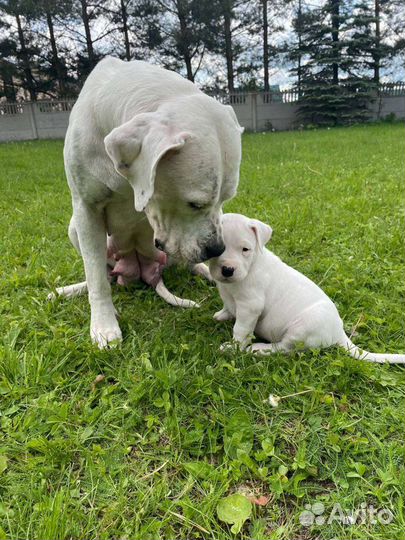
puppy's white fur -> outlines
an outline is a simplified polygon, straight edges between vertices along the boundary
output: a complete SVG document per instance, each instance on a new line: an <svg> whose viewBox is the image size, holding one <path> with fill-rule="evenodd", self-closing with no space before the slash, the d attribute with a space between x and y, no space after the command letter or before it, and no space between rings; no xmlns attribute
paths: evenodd
<svg viewBox="0 0 405 540"><path fill-rule="evenodd" d="M177 74L140 61L126 62L113 58L106 58L99 63L88 77L71 113L64 148L65 169L72 196L73 214L69 229L69 237L83 257L91 309L91 338L102 348L112 341L121 339L121 332L115 317L110 288L105 272L106 256L106 232L112 236L119 250L125 253L136 249L140 231L149 235L151 242L158 240L172 260L198 263L209 258L208 247L223 247L220 220L222 203L236 193L241 155L241 129L232 109L203 94L197 87Z"/></svg>
<svg viewBox="0 0 405 540"><path fill-rule="evenodd" d="M311 280L283 262L264 246L271 238L272 230L268 225L237 214L224 214L222 222L224 239L226 250L220 257L208 261L210 272L217 285L225 307L213 316L218 321L236 318L233 333L234 341L242 348L248 347L253 333L271 343L255 343L248 348L252 351L264 354L276 352L290 352L298 345L308 348L319 348L337 345L345 348L353 357L372 362L405 363L405 354L380 354L359 350L345 333L342 320L332 300ZM225 278L222 271L223 266L227 269L226 274L233 268L233 275Z"/></svg>

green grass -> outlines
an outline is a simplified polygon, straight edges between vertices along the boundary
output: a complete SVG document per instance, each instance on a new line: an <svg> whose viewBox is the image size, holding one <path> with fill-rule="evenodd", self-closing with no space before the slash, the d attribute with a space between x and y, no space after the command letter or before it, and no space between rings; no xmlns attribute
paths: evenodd
<svg viewBox="0 0 405 540"><path fill-rule="evenodd" d="M214 323L211 316L221 305L214 287L184 272L169 270L165 281L175 293L204 302L198 311L177 310L165 304L152 290L139 285L130 290L113 290L114 301L121 315L124 343L120 349L105 352L94 349L89 340L89 310L86 298L48 303L45 296L53 287L83 279L82 264L66 237L71 202L63 173L61 141L0 144L0 229L2 246L0 344L0 538L19 539L234 539L228 524L218 520L216 509L219 499L236 492L269 496L267 507L256 506L237 537L255 539L404 539L404 368L357 362L338 349L256 359L248 354L220 355L218 346L231 337L232 323ZM287 262L317 281L335 301L357 345L376 351L404 352L404 213L405 131L403 125L376 125L344 129L245 135L239 195L225 207L271 223L275 233L269 246ZM348 525L336 522L303 527L298 519L306 504L324 503L327 517L335 503L350 511L364 503L392 511L392 522ZM285 396L306 390L311 391L285 399L274 409L265 401L269 394ZM97 375L106 377L94 385Z"/></svg>

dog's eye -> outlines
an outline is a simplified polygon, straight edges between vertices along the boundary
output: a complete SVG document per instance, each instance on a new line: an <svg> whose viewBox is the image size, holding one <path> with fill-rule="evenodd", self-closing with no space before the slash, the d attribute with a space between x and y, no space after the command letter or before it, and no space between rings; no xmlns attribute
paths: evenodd
<svg viewBox="0 0 405 540"><path fill-rule="evenodd" d="M250 249L246 247L243 247L242 251L245 252L250 251Z"/></svg>
<svg viewBox="0 0 405 540"><path fill-rule="evenodd" d="M198 203L190 202L189 201L189 206L194 210L200 210L205 206L203 205Z"/></svg>

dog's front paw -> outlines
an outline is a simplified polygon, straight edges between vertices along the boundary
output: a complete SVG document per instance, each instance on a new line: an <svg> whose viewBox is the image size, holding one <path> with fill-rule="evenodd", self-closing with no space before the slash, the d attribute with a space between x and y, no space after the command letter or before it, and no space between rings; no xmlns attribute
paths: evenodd
<svg viewBox="0 0 405 540"><path fill-rule="evenodd" d="M107 324L100 321L96 323L92 323L90 333L92 342L97 345L99 349L112 348L118 346L122 339L122 334L118 324L115 319L109 323L111 324Z"/></svg>

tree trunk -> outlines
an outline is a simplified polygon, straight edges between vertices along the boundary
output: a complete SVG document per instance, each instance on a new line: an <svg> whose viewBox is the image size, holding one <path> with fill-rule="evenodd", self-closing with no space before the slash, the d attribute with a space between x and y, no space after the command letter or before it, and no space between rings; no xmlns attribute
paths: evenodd
<svg viewBox="0 0 405 540"><path fill-rule="evenodd" d="M181 39L180 48L186 67L187 79L194 82L194 76L192 68L192 59L190 53L188 33L186 18L181 1L177 2L177 14L180 26L180 33Z"/></svg>
<svg viewBox="0 0 405 540"><path fill-rule="evenodd" d="M380 19L380 0L375 0L375 22L376 26L375 33L375 49L373 57L374 63L374 82L379 85L380 79L380 50L381 42Z"/></svg>
<svg viewBox="0 0 405 540"><path fill-rule="evenodd" d="M123 26L123 30L125 47L125 57L127 61L131 60L131 54L129 38L128 23L128 19L127 8L125 4L124 0L120 0L121 14Z"/></svg>
<svg viewBox="0 0 405 540"><path fill-rule="evenodd" d="M37 97L35 87L35 82L33 77L28 53L25 42L24 34L22 28L20 16L17 14L15 15L17 24L19 41L20 42L21 54L23 66L23 70L26 84L30 97L31 101L36 101Z"/></svg>
<svg viewBox="0 0 405 540"><path fill-rule="evenodd" d="M2 78L3 84L4 93L5 97L8 102L16 102L16 92L14 84L12 72L8 71L5 61L2 61L3 66L1 78Z"/></svg>
<svg viewBox="0 0 405 540"><path fill-rule="evenodd" d="M301 83L302 75L301 70L302 72L301 64L302 60L301 56L302 46L302 0L299 0L298 9L298 23L297 27L298 35L298 67L297 71L298 81L298 97L301 97Z"/></svg>
<svg viewBox="0 0 405 540"><path fill-rule="evenodd" d="M189 55L190 54L185 53L184 55L184 59L186 66L187 75L187 79L191 81L192 82L194 82L194 76L192 68L191 59Z"/></svg>
<svg viewBox="0 0 405 540"><path fill-rule="evenodd" d="M264 91L268 92L270 88L269 83L269 61L268 38L268 15L267 10L268 0L262 0L263 28L263 54L264 76Z"/></svg>
<svg viewBox="0 0 405 540"><path fill-rule="evenodd" d="M47 11L46 14L47 23L49 31L52 55L52 59L53 67L55 71L58 83L59 93L61 97L65 95L66 91L65 86L65 74L60 61L56 44L56 41L54 33L54 27L52 18L51 13Z"/></svg>
<svg viewBox="0 0 405 540"><path fill-rule="evenodd" d="M229 92L234 92L234 80L233 57L232 43L231 20L232 13L231 6L231 0L227 0L225 3L224 18L225 49L226 62L227 68L227 74L228 88Z"/></svg>
<svg viewBox="0 0 405 540"><path fill-rule="evenodd" d="M332 64L333 80L333 84L337 85L339 81L339 58L340 54L339 49L339 16L340 0L331 0L332 26L332 42L333 60Z"/></svg>
<svg viewBox="0 0 405 540"><path fill-rule="evenodd" d="M86 45L89 62L90 68L93 68L95 64L95 59L92 39L91 34L89 18L87 10L88 5L86 0L80 0L81 8L81 15L85 31L86 39Z"/></svg>

